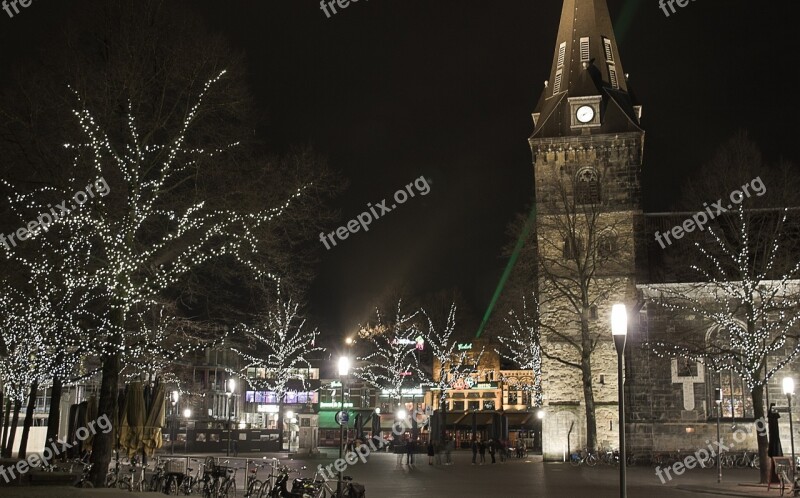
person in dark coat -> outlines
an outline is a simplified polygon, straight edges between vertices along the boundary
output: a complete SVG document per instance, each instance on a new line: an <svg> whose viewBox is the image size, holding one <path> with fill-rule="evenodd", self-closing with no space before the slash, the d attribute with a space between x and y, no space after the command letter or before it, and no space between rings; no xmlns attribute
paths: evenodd
<svg viewBox="0 0 800 498"><path fill-rule="evenodd" d="M477 442L474 438L472 441L472 455L473 453L472 460L472 465L476 464L476 460L478 452L478 444Z"/></svg>
<svg viewBox="0 0 800 498"><path fill-rule="evenodd" d="M480 462L481 464L485 463L486 444L481 440L478 445L479 452L480 456Z"/></svg>
<svg viewBox="0 0 800 498"><path fill-rule="evenodd" d="M496 463L495 456L496 449L494 440L490 439L488 442L488 450L491 458L491 462L492 464Z"/></svg>
<svg viewBox="0 0 800 498"><path fill-rule="evenodd" d="M435 451L433 441L429 441L427 448L427 452L429 459L429 465L433 465L433 458L435 455Z"/></svg>
<svg viewBox="0 0 800 498"><path fill-rule="evenodd" d="M407 443L406 448L407 458L406 462L409 466L413 464L414 453L416 448L415 442L413 438L410 438Z"/></svg>

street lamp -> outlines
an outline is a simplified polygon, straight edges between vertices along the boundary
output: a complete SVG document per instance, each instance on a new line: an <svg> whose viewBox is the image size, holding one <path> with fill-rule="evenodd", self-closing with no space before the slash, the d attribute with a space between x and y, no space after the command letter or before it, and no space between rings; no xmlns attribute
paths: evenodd
<svg viewBox="0 0 800 498"><path fill-rule="evenodd" d="M234 393L236 386L236 379L230 378L227 383L226 388L226 409L228 421L228 438L227 445L226 456L230 456L231 441L232 433L232 427L231 429L232 419L230 405L231 398Z"/></svg>
<svg viewBox="0 0 800 498"><path fill-rule="evenodd" d="M174 455L175 440L177 436L177 407L180 395L179 391L175 390L171 393L172 414L173 428L171 439L171 449L170 453Z"/></svg>
<svg viewBox="0 0 800 498"><path fill-rule="evenodd" d="M718 447L721 447L720 430L721 405L723 400L722 397L722 388L715 388L715 400L717 415L717 422L716 426L717 436L717 441ZM717 459L718 475L718 483L722 483L722 455L720 454Z"/></svg>
<svg viewBox="0 0 800 498"><path fill-rule="evenodd" d="M341 356L338 361L338 371L340 379L341 389L341 398L340 411L342 415L344 413L345 391L345 377L348 375L351 363L349 357ZM340 433L339 460L341 461L343 455L344 439L344 425L340 419ZM338 473L337 492L337 496L342 496L342 473L341 469Z"/></svg>
<svg viewBox="0 0 800 498"><path fill-rule="evenodd" d="M185 453L188 454L188 426L189 428L188 422L192 415L192 411L190 408L186 408L183 412L184 418L185 418L186 428L185 449Z"/></svg>
<svg viewBox="0 0 800 498"><path fill-rule="evenodd" d="M624 390L623 370L624 352L627 334L627 312L624 304L614 304L612 308L611 317L611 328L617 354L618 377L619 419L620 475L620 498L626 498L626 468L625 431Z"/></svg>
<svg viewBox="0 0 800 498"><path fill-rule="evenodd" d="M794 393L794 380L790 377L785 377L783 380L783 393L787 396L789 412L790 433L792 460L791 459L792 483L796 482L794 478L796 470L796 466L794 442L793 422L792 411L792 397Z"/></svg>

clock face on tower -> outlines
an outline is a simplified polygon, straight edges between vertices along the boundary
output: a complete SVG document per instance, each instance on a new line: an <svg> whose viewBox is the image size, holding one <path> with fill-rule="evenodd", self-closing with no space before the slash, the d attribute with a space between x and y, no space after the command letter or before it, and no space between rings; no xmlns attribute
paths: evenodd
<svg viewBox="0 0 800 498"><path fill-rule="evenodd" d="M579 122L583 123L587 123L591 122L594 118L595 114L594 108L591 106L585 105L578 108L576 112L576 117Z"/></svg>

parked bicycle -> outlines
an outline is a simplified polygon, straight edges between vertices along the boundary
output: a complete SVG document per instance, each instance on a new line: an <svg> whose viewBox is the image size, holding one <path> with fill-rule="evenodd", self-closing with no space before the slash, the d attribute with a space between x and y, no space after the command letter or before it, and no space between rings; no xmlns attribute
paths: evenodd
<svg viewBox="0 0 800 498"><path fill-rule="evenodd" d="M736 466L739 468L751 467L752 468L759 469L760 465L757 452L747 451L749 450L744 450L741 455L736 460Z"/></svg>
<svg viewBox="0 0 800 498"><path fill-rule="evenodd" d="M93 464L83 462L79 460L77 463L80 463L83 467L80 477L74 485L75 487L82 488L93 488L94 486L93 482L90 479L90 474Z"/></svg>
<svg viewBox="0 0 800 498"><path fill-rule="evenodd" d="M570 455L570 464L576 467L585 464L593 468L598 462L598 457L587 449L582 450L578 450L574 452Z"/></svg>
<svg viewBox="0 0 800 498"><path fill-rule="evenodd" d="M190 460L190 466L192 461L197 468L187 467L186 472L179 485L178 494L190 495L196 492L199 493L201 490L200 484L202 483L202 479L200 478L201 470L204 465L200 463L198 459L192 458ZM195 471L194 475L191 473Z"/></svg>

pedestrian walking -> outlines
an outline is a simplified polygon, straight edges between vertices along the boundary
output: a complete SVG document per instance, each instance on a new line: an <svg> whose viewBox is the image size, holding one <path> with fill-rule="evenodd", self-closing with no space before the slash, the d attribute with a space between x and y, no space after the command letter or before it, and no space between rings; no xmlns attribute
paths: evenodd
<svg viewBox="0 0 800 498"><path fill-rule="evenodd" d="M429 458L429 465L433 465L433 458L435 454L435 450L433 441L429 441L427 448L427 454Z"/></svg>
<svg viewBox="0 0 800 498"><path fill-rule="evenodd" d="M479 443L478 447L480 456L480 462L481 464L485 463L485 459L486 447L485 443L481 440Z"/></svg>
<svg viewBox="0 0 800 498"><path fill-rule="evenodd" d="M413 460L415 449L415 442L414 440L410 438L407 443L406 448L406 453L407 457L406 462L407 465L413 465Z"/></svg>
<svg viewBox="0 0 800 498"><path fill-rule="evenodd" d="M447 465L451 465L452 463L451 457L451 453L454 448L454 442L452 438L447 438L445 445L445 464Z"/></svg>
<svg viewBox="0 0 800 498"><path fill-rule="evenodd" d="M488 449L491 459L491 463L494 464L496 463L495 456L496 448L495 441L491 438L488 442Z"/></svg>
<svg viewBox="0 0 800 498"><path fill-rule="evenodd" d="M238 456L238 442L237 440L233 440L232 443L233 456L236 457Z"/></svg>
<svg viewBox="0 0 800 498"><path fill-rule="evenodd" d="M498 451L501 464L505 461L505 455L506 447L505 442L503 439L499 439L498 442Z"/></svg>
<svg viewBox="0 0 800 498"><path fill-rule="evenodd" d="M473 452L472 460L472 464L475 465L478 452L478 445L477 441L473 438L472 445L472 454Z"/></svg>

